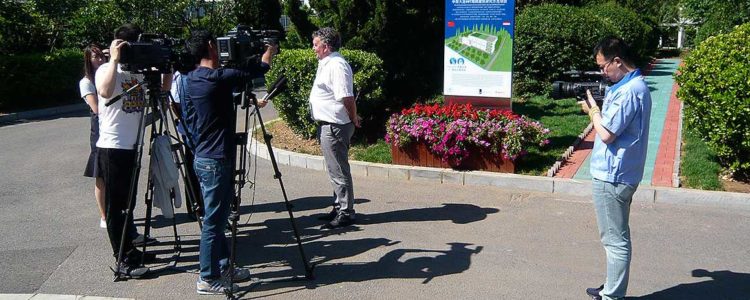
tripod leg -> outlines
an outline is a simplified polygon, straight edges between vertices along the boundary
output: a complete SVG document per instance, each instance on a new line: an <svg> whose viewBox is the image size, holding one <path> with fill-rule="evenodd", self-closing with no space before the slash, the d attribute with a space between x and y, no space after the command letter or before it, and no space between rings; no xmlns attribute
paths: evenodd
<svg viewBox="0 0 750 300"><path fill-rule="evenodd" d="M126 236L128 234L128 227L132 217L132 213L135 205L135 200L137 192L137 187L141 166L141 161L143 149L143 145L145 121L146 116L149 110L147 105L143 110L139 123L138 135L136 140L137 144L135 146L136 153L134 154L133 170L130 177L129 188L127 194L127 204L125 212L125 217L123 223L123 227L120 238L120 242L117 260L117 264L113 270L114 272L114 282L125 279L122 268L125 248ZM110 190L111 186L105 190ZM115 184L122 184L120 183L112 183Z"/></svg>
<svg viewBox="0 0 750 300"><path fill-rule="evenodd" d="M145 255L148 242L150 235L151 224L153 205L154 185L152 176L150 171L148 177L147 191L146 189L145 197L146 213L144 229L143 238L143 242L142 246L141 255ZM141 265L144 265L144 260L141 256Z"/></svg>
<svg viewBox="0 0 750 300"><path fill-rule="evenodd" d="M173 248L175 252L174 259L174 265L176 265L179 258L181 254L181 240L177 232L177 229L176 216L173 216L172 221L172 226L174 237L174 244L175 242L174 248ZM170 198L172 206L173 210L175 206L176 192L174 189L171 189L170 194Z"/></svg>
<svg viewBox="0 0 750 300"><path fill-rule="evenodd" d="M308 279L314 279L313 270L308 261L305 254L293 214L292 210L293 206L289 201L285 189L282 178L282 174L279 170L278 165L273 152L271 141L272 136L268 134L265 128L260 111L257 105L255 107L257 117L259 121L264 140L266 144L269 153L269 157L274 170L274 177L278 180L282 192L289 218L297 244L305 270L305 277Z"/></svg>

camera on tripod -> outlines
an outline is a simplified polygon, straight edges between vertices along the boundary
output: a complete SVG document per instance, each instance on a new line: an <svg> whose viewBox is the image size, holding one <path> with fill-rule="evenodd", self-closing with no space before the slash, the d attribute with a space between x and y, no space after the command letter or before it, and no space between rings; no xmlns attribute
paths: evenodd
<svg viewBox="0 0 750 300"><path fill-rule="evenodd" d="M593 97L599 107L601 107L606 91L609 86L609 82L603 77L599 71L579 71L573 70L562 73L567 77L568 81L557 81L553 82L551 96L554 99L576 98L579 100L583 100L587 98L586 90L590 90Z"/></svg>
<svg viewBox="0 0 750 300"><path fill-rule="evenodd" d="M188 70L193 68L195 64L195 60L186 48L184 40L170 37L163 34L149 34L145 33L140 35L137 42L131 42L122 50L120 62L122 65L123 70L135 73L158 72L163 74L167 74L171 73L175 70Z"/></svg>
<svg viewBox="0 0 750 300"><path fill-rule="evenodd" d="M281 34L278 30L256 30L251 27L243 25L238 25L229 31L226 36L217 38L218 51L219 55L219 59L222 66L236 66L246 64L250 58L264 53L266 45L273 45L277 44Z"/></svg>

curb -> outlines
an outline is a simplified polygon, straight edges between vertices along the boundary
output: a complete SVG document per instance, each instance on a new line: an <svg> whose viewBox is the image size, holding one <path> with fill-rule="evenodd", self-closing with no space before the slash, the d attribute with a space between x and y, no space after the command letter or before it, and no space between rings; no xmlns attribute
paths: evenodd
<svg viewBox="0 0 750 300"><path fill-rule="evenodd" d="M84 103L75 104L55 107L50 108L26 111L14 113L11 113L7 115L0 116L0 124L12 123L20 120L29 119L34 119L53 116L74 112L83 111L88 110L88 106Z"/></svg>
<svg viewBox="0 0 750 300"><path fill-rule="evenodd" d="M575 196L591 202L591 181L583 180L479 171L459 171L448 169L385 164L356 161L350 161L352 175L368 177L386 178L391 180L456 184L470 186L490 186L534 192L542 192L567 196ZM633 202L644 203L658 203L694 205L746 210L750 211L750 194L742 193L696 190L692 189L648 186L640 185L633 198ZM325 170L324 157L298 153L273 147L274 154L278 164L321 171ZM253 139L247 147L249 153L268 160L269 155L267 146ZM279 119L266 122L267 125Z"/></svg>
<svg viewBox="0 0 750 300"><path fill-rule="evenodd" d="M132 298L124 298L102 297L93 296L73 295L44 294L0 294L0 300L65 300L132 300Z"/></svg>

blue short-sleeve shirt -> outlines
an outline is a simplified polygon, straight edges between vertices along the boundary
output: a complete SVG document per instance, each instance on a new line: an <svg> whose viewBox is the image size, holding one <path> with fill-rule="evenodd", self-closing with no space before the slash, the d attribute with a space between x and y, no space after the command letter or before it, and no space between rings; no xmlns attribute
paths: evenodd
<svg viewBox="0 0 750 300"><path fill-rule="evenodd" d="M601 112L602 120L601 125L617 136L611 144L605 144L597 134L591 157L590 171L593 178L605 181L637 185L642 180L647 152L651 109L651 98L649 89L640 73L637 69L628 74L611 88L607 91Z"/></svg>

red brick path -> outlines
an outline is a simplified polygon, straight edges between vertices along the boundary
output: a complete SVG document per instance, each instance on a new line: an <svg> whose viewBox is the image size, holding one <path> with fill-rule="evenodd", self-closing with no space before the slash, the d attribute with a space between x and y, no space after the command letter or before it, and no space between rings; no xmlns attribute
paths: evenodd
<svg viewBox="0 0 750 300"><path fill-rule="evenodd" d="M596 134L595 130L591 130L591 131L585 138L578 146L572 154L571 157L564 162L558 171L554 176L560 178L573 178L581 166L589 155L593 147L595 135Z"/></svg>
<svg viewBox="0 0 750 300"><path fill-rule="evenodd" d="M666 116L659 147L656 158L652 180L652 186L673 187L673 175L675 160L677 143L682 139L678 136L679 132L681 101L675 96L679 87L676 82L673 87Z"/></svg>

